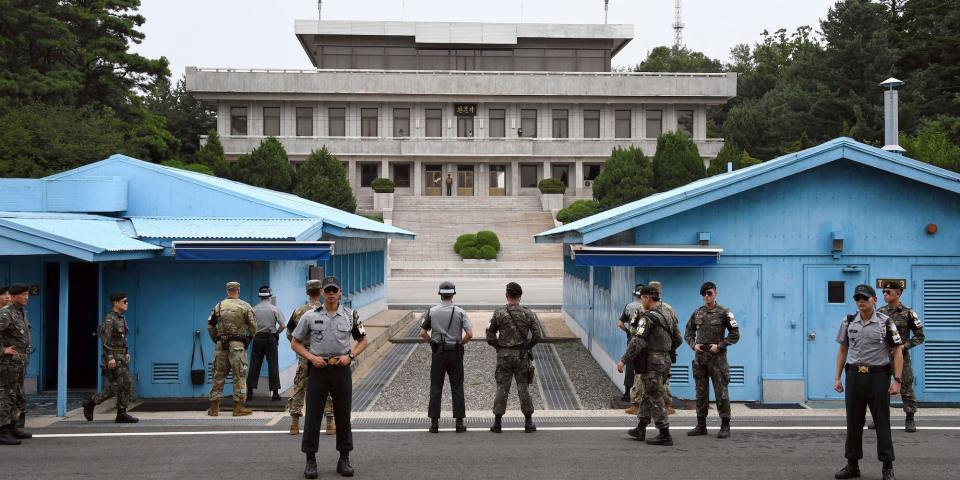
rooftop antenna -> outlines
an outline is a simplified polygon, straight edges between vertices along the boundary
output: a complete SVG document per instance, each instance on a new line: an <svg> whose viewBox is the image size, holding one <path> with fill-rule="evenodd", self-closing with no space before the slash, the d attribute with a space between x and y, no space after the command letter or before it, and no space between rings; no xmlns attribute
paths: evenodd
<svg viewBox="0 0 960 480"><path fill-rule="evenodd" d="M608 24L608 14L609 0L604 0L604 24Z"/></svg>
<svg viewBox="0 0 960 480"><path fill-rule="evenodd" d="M318 12L318 20L322 20L322 0L318 0L317 2Z"/></svg>
<svg viewBox="0 0 960 480"><path fill-rule="evenodd" d="M681 0L675 0L675 20L672 26L674 30L674 48L678 49L682 48L683 44L682 36L682 32L684 25L681 20Z"/></svg>
<svg viewBox="0 0 960 480"><path fill-rule="evenodd" d="M905 82L891 77L879 85L884 88L884 104L885 136L883 150L901 155L906 151L899 144L898 113L898 100L899 94L898 90Z"/></svg>

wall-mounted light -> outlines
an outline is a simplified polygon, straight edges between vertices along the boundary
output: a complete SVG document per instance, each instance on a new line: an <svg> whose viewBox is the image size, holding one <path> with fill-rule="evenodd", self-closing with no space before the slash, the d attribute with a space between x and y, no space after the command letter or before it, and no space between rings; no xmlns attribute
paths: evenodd
<svg viewBox="0 0 960 480"><path fill-rule="evenodd" d="M708 232L699 232L698 235L698 241L699 245L704 246L709 245L710 241L710 233Z"/></svg>
<svg viewBox="0 0 960 480"><path fill-rule="evenodd" d="M832 244L831 249L834 259L839 258L843 250L844 244L844 235L842 231L832 231Z"/></svg>
<svg viewBox="0 0 960 480"><path fill-rule="evenodd" d="M938 228L937 224L933 223L931 223L926 226L926 233L932 235L938 232Z"/></svg>

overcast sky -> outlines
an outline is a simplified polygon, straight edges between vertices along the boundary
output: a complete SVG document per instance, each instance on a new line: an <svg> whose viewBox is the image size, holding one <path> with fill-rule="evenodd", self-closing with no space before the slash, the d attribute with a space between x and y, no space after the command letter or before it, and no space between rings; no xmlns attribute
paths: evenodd
<svg viewBox="0 0 960 480"><path fill-rule="evenodd" d="M183 76L184 66L250 68L313 68L293 33L294 19L317 19L317 0L142 0L141 12L147 20L142 30L146 35L145 41L132 49L149 57L167 56L174 79ZM376 20L559 23L603 23L603 0L323 0L323 18L331 20ZM790 31L801 25L812 25L816 31L834 0L683 0L682 20L685 25L682 38L688 48L706 53L710 57L728 61L730 48L737 44L758 42L762 31L786 28ZM609 23L634 24L634 39L613 59L615 65L632 65L642 61L653 47L673 44L674 0L610 0Z"/></svg>

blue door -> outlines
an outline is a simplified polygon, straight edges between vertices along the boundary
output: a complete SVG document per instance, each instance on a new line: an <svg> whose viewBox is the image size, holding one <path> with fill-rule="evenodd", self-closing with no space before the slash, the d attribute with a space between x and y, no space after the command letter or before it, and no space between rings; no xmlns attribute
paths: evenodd
<svg viewBox="0 0 960 480"><path fill-rule="evenodd" d="M914 308L923 321L926 338L926 342L910 351L915 378L915 392L919 402L960 402L960 266L919 266L913 268L912 282L908 286L912 291L904 292L903 300L910 299L908 306Z"/></svg>
<svg viewBox="0 0 960 480"><path fill-rule="evenodd" d="M858 284L865 283L867 276L867 268L861 265L833 266L819 266L807 265L805 269L805 309L804 314L806 333L806 383L807 399L814 400L842 399L844 395L834 390L836 359L839 346L835 340L842 321L845 315L856 312L856 306L852 298L854 289Z"/></svg>

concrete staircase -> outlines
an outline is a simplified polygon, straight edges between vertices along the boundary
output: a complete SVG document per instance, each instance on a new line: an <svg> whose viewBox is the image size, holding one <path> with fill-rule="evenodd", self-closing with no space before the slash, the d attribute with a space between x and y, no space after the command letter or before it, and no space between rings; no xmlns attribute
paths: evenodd
<svg viewBox="0 0 960 480"><path fill-rule="evenodd" d="M415 232L417 236L415 241L391 241L391 274L395 277L425 277L432 276L455 277L459 276L482 277L534 277L559 275L562 270L561 246L557 245L536 245L532 236L554 227L550 213L541 211L539 196L477 197L454 197L396 196L393 214L393 225ZM475 233L481 230L491 230L497 234L502 245L496 263L478 262L463 262L453 248L456 238L463 233Z"/></svg>

